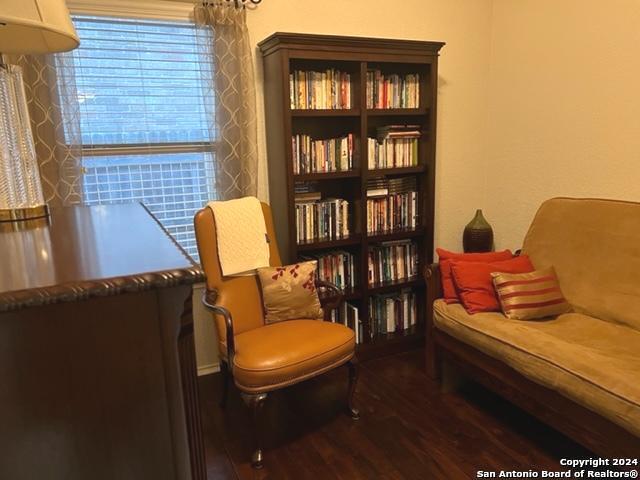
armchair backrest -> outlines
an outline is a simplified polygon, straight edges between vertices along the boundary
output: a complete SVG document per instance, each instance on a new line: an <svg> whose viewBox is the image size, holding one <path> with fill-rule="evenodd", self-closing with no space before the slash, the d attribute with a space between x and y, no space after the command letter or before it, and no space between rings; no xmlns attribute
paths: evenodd
<svg viewBox="0 0 640 480"><path fill-rule="evenodd" d="M264 325L264 315L259 282L257 275L245 276L223 276L219 260L215 220L211 208L205 207L195 214L195 230L197 243L201 264L206 275L206 290L216 290L218 294L216 304L227 308L233 317L234 333L238 334ZM264 216L269 240L270 258L270 266L281 266L281 261L276 239L270 206L262 202L262 209ZM226 342L226 331L224 317L217 315L215 321L220 344ZM220 348L220 352L225 352L224 348Z"/></svg>

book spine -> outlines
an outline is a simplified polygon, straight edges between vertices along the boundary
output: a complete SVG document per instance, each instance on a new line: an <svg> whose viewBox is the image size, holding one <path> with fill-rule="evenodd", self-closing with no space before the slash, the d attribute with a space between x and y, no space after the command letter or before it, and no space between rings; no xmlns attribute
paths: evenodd
<svg viewBox="0 0 640 480"><path fill-rule="evenodd" d="M397 74L384 75L380 70L375 69L367 71L366 82L366 108L388 109L391 108L419 108L420 86L419 74L407 74L402 76Z"/></svg>
<svg viewBox="0 0 640 480"><path fill-rule="evenodd" d="M350 74L333 69L328 69L322 72L297 70L289 75L290 103L291 109L340 109L351 108L351 78Z"/></svg>
<svg viewBox="0 0 640 480"><path fill-rule="evenodd" d="M353 169L353 133L343 137L321 140L314 140L308 135L301 134L297 135L293 135L291 143L293 170L295 174L304 173L324 173L338 171L347 171Z"/></svg>
<svg viewBox="0 0 640 480"><path fill-rule="evenodd" d="M389 195L382 198L367 198L367 233L381 233L388 231L407 229L415 229L418 223L417 214L417 192L412 192Z"/></svg>
<svg viewBox="0 0 640 480"><path fill-rule="evenodd" d="M404 290L394 294L372 296L369 300L370 324L372 328L371 334L373 336L386 333L399 332L404 331L416 324L417 316L416 294L410 291Z"/></svg>
<svg viewBox="0 0 640 480"><path fill-rule="evenodd" d="M307 242L322 239L335 239L340 238L349 234L348 201L340 199L335 199L331 200L305 201L296 204L296 238L298 242Z"/></svg>
<svg viewBox="0 0 640 480"><path fill-rule="evenodd" d="M413 242L406 240L398 244L371 247L367 255L368 263L368 268L367 277L370 285L380 283L385 283L406 280L414 277L417 273L416 267L418 259L417 256L417 245Z"/></svg>

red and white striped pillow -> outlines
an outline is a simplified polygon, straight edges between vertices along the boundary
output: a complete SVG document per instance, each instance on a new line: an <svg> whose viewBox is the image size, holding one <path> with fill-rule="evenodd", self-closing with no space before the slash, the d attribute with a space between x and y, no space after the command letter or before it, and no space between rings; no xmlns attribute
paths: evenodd
<svg viewBox="0 0 640 480"><path fill-rule="evenodd" d="M569 312L571 308L561 292L557 276L553 267L522 274L496 273L491 274L503 313L509 318L514 319L527 320L555 316Z"/></svg>

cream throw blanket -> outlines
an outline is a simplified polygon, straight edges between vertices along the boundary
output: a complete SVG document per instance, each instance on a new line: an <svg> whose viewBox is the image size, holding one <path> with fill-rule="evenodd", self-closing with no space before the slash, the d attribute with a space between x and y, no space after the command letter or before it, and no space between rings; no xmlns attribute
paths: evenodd
<svg viewBox="0 0 640 480"><path fill-rule="evenodd" d="M208 207L213 211L216 227L219 259L223 276L236 275L253 275L257 268L269 266L269 246L267 240L266 226L264 216L260 202L256 197L246 197L227 201L213 201L208 203Z"/></svg>

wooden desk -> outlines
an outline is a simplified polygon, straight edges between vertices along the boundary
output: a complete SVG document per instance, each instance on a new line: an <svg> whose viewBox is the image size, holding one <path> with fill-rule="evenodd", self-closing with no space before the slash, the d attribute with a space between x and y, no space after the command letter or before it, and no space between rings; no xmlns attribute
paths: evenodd
<svg viewBox="0 0 640 480"><path fill-rule="evenodd" d="M203 280L203 274L141 204L54 209L49 223L14 232L8 224L0 224L0 478L13 480L32 479L179 480L207 478L197 394L191 301L192 284Z"/></svg>

